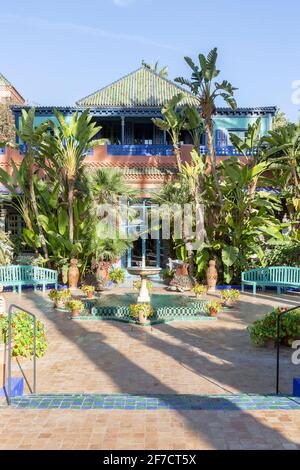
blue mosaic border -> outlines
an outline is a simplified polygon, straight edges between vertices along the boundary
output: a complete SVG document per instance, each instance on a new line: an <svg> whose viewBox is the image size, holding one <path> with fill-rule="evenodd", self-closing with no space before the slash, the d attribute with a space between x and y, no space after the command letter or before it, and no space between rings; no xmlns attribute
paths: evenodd
<svg viewBox="0 0 300 470"><path fill-rule="evenodd" d="M149 325L153 325L163 323L167 323L180 320L186 321L189 320L216 320L216 318L208 316L205 312L204 307L207 302L202 300L192 302L187 306L170 307L168 306L158 307L155 312L154 316L149 319ZM129 306L118 306L108 307L96 306L92 301L84 301L85 303L86 310L90 312L90 315L83 315L73 318L75 320L113 320L127 323L136 324L130 315Z"/></svg>
<svg viewBox="0 0 300 470"><path fill-rule="evenodd" d="M116 394L112 395L104 394L48 394L43 395L34 395L12 398L12 406L19 409L70 409L79 410L94 409L117 410L142 410L146 411L173 410L203 410L242 411L251 410L255 411L260 410L296 410L300 411L300 397L281 396L271 395L200 395L144 395Z"/></svg>

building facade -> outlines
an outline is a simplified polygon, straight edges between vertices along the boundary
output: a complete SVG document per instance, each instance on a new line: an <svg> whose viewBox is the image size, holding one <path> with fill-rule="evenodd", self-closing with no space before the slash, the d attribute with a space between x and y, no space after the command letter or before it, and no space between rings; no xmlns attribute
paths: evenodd
<svg viewBox="0 0 300 470"><path fill-rule="evenodd" d="M123 171L127 184L139 191L141 200L140 209L146 212L151 206L151 197L158 192L164 183L172 178L176 171L176 163L171 142L167 133L160 130L153 124L152 118L161 117L161 109L166 102L179 93L183 93L184 97L182 104L192 105L198 107L198 101L193 95L167 79L147 68L142 67L107 86L81 99L73 107L63 106L57 107L68 121L75 112L89 109L94 121L102 128L96 138L106 138L108 144L94 148L86 158L86 164L92 169L114 167ZM245 135L248 125L261 116L261 131L264 135L271 127L273 118L276 112L276 107L238 108L234 111L229 108L218 108L214 118L214 139L217 158L222 159L238 154L231 143L229 134L233 132L241 136ZM148 265L163 265L167 253L162 240L140 239L122 261L124 266L136 265L145 259ZM19 163L25 150L21 141L18 148L0 148L0 167L9 171L12 160ZM192 147L191 137L188 132L182 132L180 139L182 160L189 160ZM16 92L20 102L12 102L11 108L14 115L16 128L19 128L22 109L27 107L22 97ZM53 107L38 106L36 110L36 124L50 118L54 120ZM201 137L200 153L207 153L206 137L204 133ZM6 224L8 229L13 229L9 219ZM12 221L16 227L20 225L18 221ZM128 226L129 231L133 228Z"/></svg>

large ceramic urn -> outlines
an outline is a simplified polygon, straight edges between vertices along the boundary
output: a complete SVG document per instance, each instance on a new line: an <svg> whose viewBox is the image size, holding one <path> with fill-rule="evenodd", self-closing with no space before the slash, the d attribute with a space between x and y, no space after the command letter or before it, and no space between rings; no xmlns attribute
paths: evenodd
<svg viewBox="0 0 300 470"><path fill-rule="evenodd" d="M71 259L70 261L70 265L68 274L68 278L69 288L71 289L75 289L78 287L79 275L80 275L78 267L78 260L76 259Z"/></svg>
<svg viewBox="0 0 300 470"><path fill-rule="evenodd" d="M209 266L207 270L206 277L207 279L208 293L212 293L215 292L218 278L218 273L216 267L216 261L214 260L210 260L209 262Z"/></svg>

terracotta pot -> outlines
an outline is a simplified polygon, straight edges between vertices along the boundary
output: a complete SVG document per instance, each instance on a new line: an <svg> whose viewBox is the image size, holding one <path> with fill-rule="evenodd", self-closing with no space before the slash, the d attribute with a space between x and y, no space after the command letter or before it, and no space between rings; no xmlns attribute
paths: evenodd
<svg viewBox="0 0 300 470"><path fill-rule="evenodd" d="M68 274L68 278L69 288L71 289L75 289L78 287L79 275L80 275L78 267L78 260L76 259L71 259L70 264L70 266Z"/></svg>
<svg viewBox="0 0 300 470"><path fill-rule="evenodd" d="M184 263L186 264L176 266L176 269L175 276L188 276L188 264Z"/></svg>
<svg viewBox="0 0 300 470"><path fill-rule="evenodd" d="M96 276L102 278L106 280L108 280L109 276L109 272L111 268L112 264L112 262L104 261L102 261L98 263L98 266L96 272Z"/></svg>
<svg viewBox="0 0 300 470"><path fill-rule="evenodd" d="M76 309L78 310L74 310L71 312L72 318L77 317L80 315L81 311L80 309Z"/></svg>
<svg viewBox="0 0 300 470"><path fill-rule="evenodd" d="M86 294L88 299L93 299L94 296L94 292L87 292L87 294Z"/></svg>
<svg viewBox="0 0 300 470"><path fill-rule="evenodd" d="M214 260L210 260L209 262L209 266L207 270L206 279L207 277L208 292L215 292L215 290L218 278L218 273L216 267L216 261Z"/></svg>
<svg viewBox="0 0 300 470"><path fill-rule="evenodd" d="M211 317L217 317L218 313L218 310L213 308L212 307L209 311Z"/></svg>
<svg viewBox="0 0 300 470"><path fill-rule="evenodd" d="M63 300L59 300L55 302L54 307L55 308L64 308L65 306L65 304Z"/></svg>

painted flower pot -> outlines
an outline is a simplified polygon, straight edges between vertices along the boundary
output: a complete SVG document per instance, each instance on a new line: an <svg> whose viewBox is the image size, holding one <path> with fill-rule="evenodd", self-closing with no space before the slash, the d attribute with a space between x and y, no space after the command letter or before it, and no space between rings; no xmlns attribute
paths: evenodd
<svg viewBox="0 0 300 470"><path fill-rule="evenodd" d="M218 310L213 308L212 307L209 311L211 317L217 317L218 313Z"/></svg>
<svg viewBox="0 0 300 470"><path fill-rule="evenodd" d="M56 308L61 309L65 307L65 302L62 300L57 300L54 304L54 308Z"/></svg>
<svg viewBox="0 0 300 470"><path fill-rule="evenodd" d="M94 295L94 292L87 292L86 296L87 294L87 299L93 299Z"/></svg>
<svg viewBox="0 0 300 470"><path fill-rule="evenodd" d="M80 316L81 310L79 309L75 310L74 309L71 313L72 318L74 318Z"/></svg>
<svg viewBox="0 0 300 470"><path fill-rule="evenodd" d="M149 324L149 320L148 319L144 314L143 312L140 312L138 318L138 322L140 325L144 325Z"/></svg>

